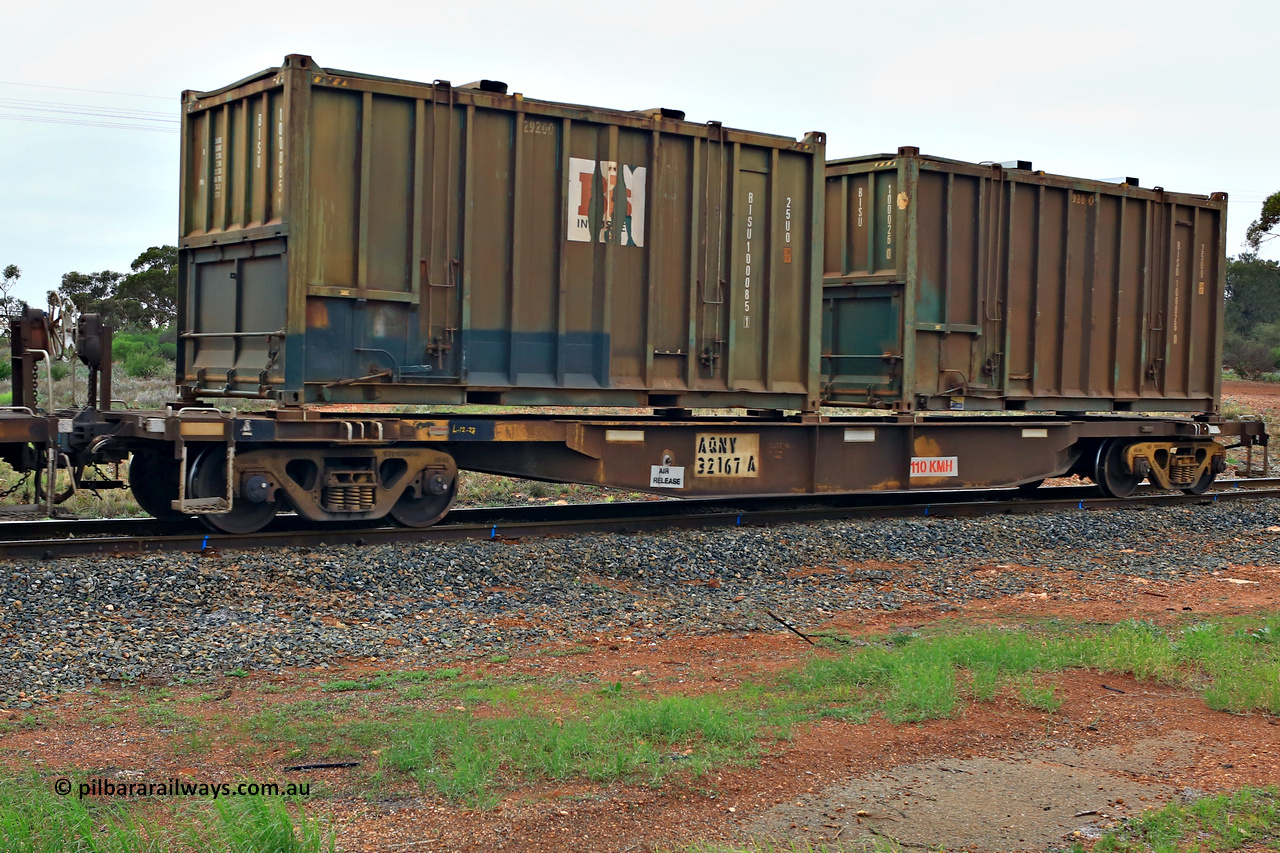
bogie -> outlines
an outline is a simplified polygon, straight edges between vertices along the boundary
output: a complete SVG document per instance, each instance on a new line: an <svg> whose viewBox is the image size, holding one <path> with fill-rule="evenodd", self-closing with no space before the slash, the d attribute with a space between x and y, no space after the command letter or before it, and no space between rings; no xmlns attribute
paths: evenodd
<svg viewBox="0 0 1280 853"><path fill-rule="evenodd" d="M428 447L259 447L234 453L232 467L233 489L227 487L228 453L226 445L210 445L194 453L187 475L186 494L204 524L215 529L239 535L264 528L282 508L289 507L306 519L322 522L365 522L390 517L407 526L428 526L446 514L454 496L457 469L449 455ZM204 509L200 502L225 499Z"/></svg>

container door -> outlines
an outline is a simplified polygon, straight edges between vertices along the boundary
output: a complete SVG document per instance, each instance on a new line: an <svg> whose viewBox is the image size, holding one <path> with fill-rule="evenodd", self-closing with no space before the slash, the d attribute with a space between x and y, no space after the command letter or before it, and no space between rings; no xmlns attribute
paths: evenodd
<svg viewBox="0 0 1280 853"><path fill-rule="evenodd" d="M822 375L824 402L837 405L895 405L903 399L904 340L903 336L905 285L901 269L903 209L899 207L902 179L899 158L851 165L843 175L829 169L826 185Z"/></svg>
<svg viewBox="0 0 1280 853"><path fill-rule="evenodd" d="M283 347L285 342L287 273L283 239L275 239L182 251L183 288L188 295L185 306L182 382L200 393L215 395L256 396L283 381Z"/></svg>
<svg viewBox="0 0 1280 853"><path fill-rule="evenodd" d="M903 288L899 283L827 289L823 308L822 367L824 399L834 404L879 405L902 399L902 347L901 336Z"/></svg>

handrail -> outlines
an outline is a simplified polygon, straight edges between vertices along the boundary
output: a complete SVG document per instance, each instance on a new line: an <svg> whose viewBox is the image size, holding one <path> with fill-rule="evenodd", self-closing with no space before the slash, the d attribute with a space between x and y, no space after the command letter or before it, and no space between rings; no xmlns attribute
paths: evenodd
<svg viewBox="0 0 1280 853"><path fill-rule="evenodd" d="M229 338L262 337L270 338L287 336L284 329L273 331L235 332L183 332L178 336L185 339L206 338Z"/></svg>

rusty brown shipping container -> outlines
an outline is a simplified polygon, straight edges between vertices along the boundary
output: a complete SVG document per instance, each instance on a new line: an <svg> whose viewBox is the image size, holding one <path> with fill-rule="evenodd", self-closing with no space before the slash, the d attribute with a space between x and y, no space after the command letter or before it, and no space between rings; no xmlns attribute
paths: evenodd
<svg viewBox="0 0 1280 853"><path fill-rule="evenodd" d="M425 84L320 68L309 57L293 55L276 67L215 91L184 93L180 240L179 383L186 397L269 397L290 405L312 402L487 403L648 406L749 406L811 410L816 404L821 275L809 245L821 239L824 138L815 132L801 140L687 122L674 110L628 112L530 100L488 81L457 88L444 81Z"/></svg>
<svg viewBox="0 0 1280 853"><path fill-rule="evenodd" d="M1187 195L1137 187L1133 178L1118 184L1033 172L1029 163L975 164L921 155L914 147L896 153L829 162L826 170L822 394L826 403L913 409L1084 411L1216 411L1220 392L1226 195Z"/></svg>

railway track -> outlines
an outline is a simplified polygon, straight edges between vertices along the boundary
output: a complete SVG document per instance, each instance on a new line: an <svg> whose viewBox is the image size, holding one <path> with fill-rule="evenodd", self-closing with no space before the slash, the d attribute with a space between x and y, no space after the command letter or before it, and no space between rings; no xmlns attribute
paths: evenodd
<svg viewBox="0 0 1280 853"><path fill-rule="evenodd" d="M1204 495L1190 495L1145 489L1126 499L1103 498L1093 486L1048 487L1025 495L1007 490L810 496L798 505L795 496L606 503L457 509L444 522L425 529L383 526L341 528L316 526L296 517L280 517L272 529L239 536L212 532L197 523L167 524L151 519L47 519L0 522L0 559L48 559L73 556L263 548L480 539L506 539L594 532L626 533L657 529L755 525L851 518L979 516L989 514L1129 508L1280 496L1280 478L1220 480Z"/></svg>

